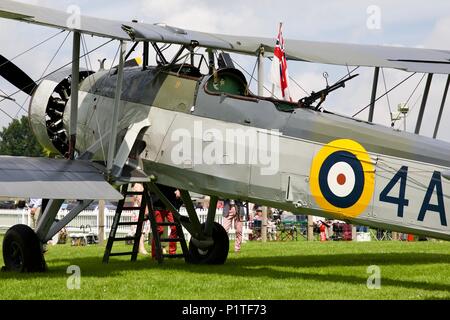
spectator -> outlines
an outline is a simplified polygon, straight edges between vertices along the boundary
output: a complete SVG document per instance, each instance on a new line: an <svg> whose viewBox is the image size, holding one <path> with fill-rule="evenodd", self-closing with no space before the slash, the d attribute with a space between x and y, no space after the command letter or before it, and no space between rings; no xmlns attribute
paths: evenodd
<svg viewBox="0 0 450 320"><path fill-rule="evenodd" d="M245 210L241 203L237 202L233 200L224 200L223 218L224 217L223 221L223 225L225 229L228 233L233 223L234 223L235 235L235 246L234 250L236 253L240 252L242 241L242 233L243 225L242 220L245 215Z"/></svg>
<svg viewBox="0 0 450 320"><path fill-rule="evenodd" d="M320 229L320 241L328 241L328 228L332 225L327 221L320 220L318 224Z"/></svg>
<svg viewBox="0 0 450 320"><path fill-rule="evenodd" d="M31 228L35 230L37 226L41 213L42 203L42 199L30 199L29 206L29 212L31 220Z"/></svg>
<svg viewBox="0 0 450 320"><path fill-rule="evenodd" d="M203 208L204 210L208 210L209 208L210 202L210 198L209 196L205 196L203 200Z"/></svg>
<svg viewBox="0 0 450 320"><path fill-rule="evenodd" d="M254 217L253 220L258 220L262 221L263 217L262 216L262 210L260 207L256 209L256 212Z"/></svg>
<svg viewBox="0 0 450 320"><path fill-rule="evenodd" d="M253 225L254 239L256 240L260 240L261 238L261 232L263 220L263 212L261 207L257 207L256 210L255 216L253 218L253 222L252 227ZM273 240L273 241L277 240L277 227L276 223L273 219L268 217L267 222L267 236L269 240ZM269 212L273 212L272 210L268 210ZM273 215L270 216L273 217Z"/></svg>
<svg viewBox="0 0 450 320"><path fill-rule="evenodd" d="M252 240L259 240L261 239L261 235L262 221L263 219L262 214L262 210L260 207L256 207L256 211L252 221L251 223L252 233Z"/></svg>
<svg viewBox="0 0 450 320"><path fill-rule="evenodd" d="M157 223L161 223L165 220L173 224L174 220L173 213L169 210L167 210L163 202L155 196L155 200L153 204L155 212L155 219ZM170 187L161 185L157 185L160 190L167 198L178 211L182 204L180 191L175 188ZM170 228L170 239L177 239L177 230L176 226L171 225ZM169 242L169 254L176 254L177 248L176 242ZM156 251L154 238L153 236L152 243L152 258L156 258ZM164 232L164 226L158 226L157 229L160 237Z"/></svg>
<svg viewBox="0 0 450 320"><path fill-rule="evenodd" d="M148 219L145 219L143 223L142 230L142 232L139 244L139 253L143 255L149 255L145 247L145 240L148 236L150 232L150 223ZM144 188L142 184L137 183L132 186L132 191L137 192L143 192ZM134 206L137 207L141 207L142 197L141 195L137 195L135 196L134 197ZM137 222L139 218L139 212L135 212L132 217L132 222ZM145 218L148 218L148 206L145 211ZM136 232L136 226L135 228L134 226L132 230L135 235Z"/></svg>

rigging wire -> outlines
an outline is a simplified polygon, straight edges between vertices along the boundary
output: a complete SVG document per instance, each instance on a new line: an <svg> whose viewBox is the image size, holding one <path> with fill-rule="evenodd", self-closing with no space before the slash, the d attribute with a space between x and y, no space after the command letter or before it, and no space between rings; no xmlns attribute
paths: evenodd
<svg viewBox="0 0 450 320"><path fill-rule="evenodd" d="M105 162L107 158L105 150L103 143L103 135L101 134L101 130L98 118L98 114L97 109L96 107L93 113L95 117L96 122L97 126L97 130L99 134L99 139L102 152ZM104 76L100 81L99 87L101 87L106 80L110 76L113 69L113 67L119 54L121 47L120 43L118 47L112 62L111 67L108 71L108 76ZM106 97L102 95L100 95L98 105L100 105L100 101L102 101L106 99Z"/></svg>
<svg viewBox="0 0 450 320"><path fill-rule="evenodd" d="M298 83L293 77L289 75L289 79L293 81L305 94L309 96L311 94ZM269 60L272 61L273 61L273 58L272 57L268 57Z"/></svg>
<svg viewBox="0 0 450 320"><path fill-rule="evenodd" d="M388 92L386 91L388 90L387 87L385 75L384 70L384 68L381 68L382 75L383 79L384 86L386 93L385 95L387 100L388 106L389 109L391 122L392 122L393 118L393 114L390 101Z"/></svg>
<svg viewBox="0 0 450 320"><path fill-rule="evenodd" d="M88 70L92 70L93 72L93 67L92 62L88 53L88 48L86 40L84 35L81 35L81 40L83 53L86 53L85 58L84 56L86 67Z"/></svg>
<svg viewBox="0 0 450 320"><path fill-rule="evenodd" d="M411 108L406 116L408 118L412 113L412 112L418 104L421 99L422 99L423 95L422 93L416 100L412 107Z"/></svg>
<svg viewBox="0 0 450 320"><path fill-rule="evenodd" d="M411 109L410 112L413 111L418 104L418 103L423 96L423 94L421 94L416 100Z"/></svg>
<svg viewBox="0 0 450 320"><path fill-rule="evenodd" d="M381 96L376 99L375 102L376 102L381 99L387 94L391 92L397 88L408 80L415 75L416 75L416 72L414 72L407 77L401 81L387 92ZM371 103L368 104L368 105L364 107L352 116L353 119L355 117L364 111L371 106Z"/></svg>
<svg viewBox="0 0 450 320"><path fill-rule="evenodd" d="M91 122L93 116L95 116L95 118L97 126L97 130L99 135L100 143L101 148L104 159L106 159L106 154L105 149L103 143L101 128L99 124L97 112L97 108L95 107L94 106L93 111L93 112L88 122L87 123ZM85 57L85 63L88 70L94 70L93 67L89 54L88 53ZM84 36L82 34L82 42L83 52L88 52L88 48L86 40ZM94 86L93 85L91 77L89 75L88 79L90 87ZM117 53L116 56L117 58ZM115 63L115 58L114 61Z"/></svg>
<svg viewBox="0 0 450 320"><path fill-rule="evenodd" d="M71 33L72 32L68 32L66 36L60 45L50 61L42 73L40 78L44 78L43 77L50 67L53 62L54 61L61 50L67 39ZM22 104L21 109L26 112L27 112L24 108L23 110L23 106ZM27 99L28 101L28 96Z"/></svg>
<svg viewBox="0 0 450 320"><path fill-rule="evenodd" d="M6 95L6 96L1 98L5 98L4 99L0 101L1 102L3 102L5 100L10 100L19 107L18 111L22 110L26 112L26 109L25 111L24 106L29 97L28 96L22 105L18 103L15 99L6 99L8 96L8 94L2 90L0 91Z"/></svg>
<svg viewBox="0 0 450 320"><path fill-rule="evenodd" d="M348 71L348 73L340 78L337 82L339 82L343 80L349 76L354 72L360 68L360 66L358 66L353 69L354 70ZM348 69L348 66L347 67Z"/></svg>
<svg viewBox="0 0 450 320"><path fill-rule="evenodd" d="M247 71L235 60L230 56L230 57L235 64L249 76L253 79L258 82L258 80L252 75ZM264 85L263 84L263 88L272 96L272 92ZM279 100L279 98L274 94L273 93L274 98Z"/></svg>
<svg viewBox="0 0 450 320"><path fill-rule="evenodd" d="M48 70L50 66L53 62L59 53L62 47L71 33L70 31L66 36L63 41L58 48L56 52L52 58L49 63L46 67L41 75L40 79L42 79L45 74Z"/></svg>
<svg viewBox="0 0 450 320"><path fill-rule="evenodd" d="M61 70L65 68L73 63L73 61L70 61L64 65L48 74L42 77L35 82L37 82L44 79L45 78L56 73ZM113 39L111 39L87 53L89 54L101 48L111 42L115 40ZM23 89L24 89L30 86L31 85L27 85L27 86L18 90L12 94L6 97L9 98L10 98L23 91ZM1 100L0 101L1 102L2 102L7 99L5 98ZM81 58L85 57L83 56L79 57Z"/></svg>
<svg viewBox="0 0 450 320"><path fill-rule="evenodd" d="M427 74L423 74L422 78L420 80L411 94L407 100L405 104L405 106L408 106L410 101L416 92L420 85L424 79L426 75ZM421 95L420 94L419 99L417 99L413 106L410 110L409 112L411 112L417 104L417 103L419 100L423 95ZM397 119L393 119L393 123L395 127L396 122L399 121L399 118L395 118ZM409 115L407 114L404 116L406 117Z"/></svg>
<svg viewBox="0 0 450 320"><path fill-rule="evenodd" d="M17 55L8 61L11 62L27 53L40 46L54 38L62 33L66 32L64 31L66 30L61 30L56 34L46 39L35 45L29 49ZM4 62L4 63L0 65L0 68L6 64L9 62Z"/></svg>
<svg viewBox="0 0 450 320"><path fill-rule="evenodd" d="M27 102L30 98L30 96L27 96L23 103L22 103L20 107L17 111L14 117L16 119L17 119L19 115L21 110L24 110L24 107Z"/></svg>
<svg viewBox="0 0 450 320"><path fill-rule="evenodd" d="M17 120L13 117L8 113L1 108L0 107L0 111L10 118L12 120ZM1 101L7 100L5 99Z"/></svg>
<svg viewBox="0 0 450 320"><path fill-rule="evenodd" d="M55 59L59 53L61 49L65 43L71 32L68 32L62 43L61 43L56 52L44 70L41 75L41 78L45 76L44 75L48 70L50 66ZM56 132L51 129L52 128L47 127L47 130L56 136L58 140L59 140L64 143L66 142L58 136ZM30 98L28 95L27 100ZM20 111L19 109L18 113Z"/></svg>
<svg viewBox="0 0 450 320"><path fill-rule="evenodd" d="M415 93L422 82L426 75L427 74L423 74L422 78L420 80L417 85L408 99L406 103L406 105L408 105L411 99Z"/></svg>
<svg viewBox="0 0 450 320"><path fill-rule="evenodd" d="M251 86L251 84L254 78L254 73L255 75L256 68L258 64L258 59L256 59L255 65L254 65L251 76L250 81L248 84L248 89L246 90L249 90Z"/></svg>
<svg viewBox="0 0 450 320"><path fill-rule="evenodd" d="M42 79L42 77L47 71L51 64L54 60L60 51L67 39L70 34L70 31L66 36L47 66L44 70L41 76ZM15 114L14 119L18 119L17 118L21 110L27 113L28 112L25 108L24 110L24 105L26 104L30 97L28 95L22 104L20 104L14 100L13 101L19 108ZM60 32L59 32L55 35L41 42L40 44L36 45L32 48L18 55L11 60L9 61L11 61L21 56L26 53L31 51L34 48L54 38L58 35L66 31L64 30ZM9 62L6 62L0 66L1 67L7 63ZM1 100L0 102L4 101L5 100Z"/></svg>
<svg viewBox="0 0 450 320"><path fill-rule="evenodd" d="M97 108L95 111L94 109L94 114L97 126L97 129L99 133L99 136L100 144L103 156L105 160L107 159L105 149L103 143L103 135L101 134L101 130L99 122L97 112Z"/></svg>
<svg viewBox="0 0 450 320"><path fill-rule="evenodd" d="M309 96L311 94L309 93L296 81L293 77L289 76L289 79L293 81L294 83L295 84L304 92Z"/></svg>

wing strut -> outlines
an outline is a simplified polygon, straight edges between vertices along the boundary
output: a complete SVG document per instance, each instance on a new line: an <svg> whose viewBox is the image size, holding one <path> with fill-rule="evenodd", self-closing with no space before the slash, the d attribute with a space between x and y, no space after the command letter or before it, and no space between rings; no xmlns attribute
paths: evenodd
<svg viewBox="0 0 450 320"><path fill-rule="evenodd" d="M80 54L80 45L81 35L79 31L74 31L73 36L73 41L72 64L72 69L71 96L70 119L70 125L69 130L70 134L69 149L69 159L73 160L75 156L76 136L77 132L78 104L79 82L79 76Z"/></svg>
<svg viewBox="0 0 450 320"><path fill-rule="evenodd" d="M146 70L149 65L149 42L147 41L143 41L143 70Z"/></svg>
<svg viewBox="0 0 450 320"><path fill-rule="evenodd" d="M374 112L375 107L377 90L379 75L380 67L376 67L374 73L374 77L372 91L371 101L368 120L369 122L373 122Z"/></svg>
<svg viewBox="0 0 450 320"><path fill-rule="evenodd" d="M108 150L107 169L108 175L111 175L116 147L118 123L119 123L119 108L121 100L122 89L123 83L124 65L126 52L126 42L122 40L120 42L120 60L118 68L118 74L116 88L114 105L113 116L111 125L111 129L110 140Z"/></svg>
<svg viewBox="0 0 450 320"><path fill-rule="evenodd" d="M442 116L446 102L448 91L450 84L450 74L447 79L442 101L439 113L437 120L435 129L433 137L435 140L437 137L437 136L439 129Z"/></svg>
<svg viewBox="0 0 450 320"><path fill-rule="evenodd" d="M257 59L258 63L258 96L262 97L264 94L264 51L264 47L261 46L260 49L259 54Z"/></svg>
<svg viewBox="0 0 450 320"><path fill-rule="evenodd" d="M421 107L419 113L418 119L416 125L415 134L419 134L420 132L422 122L426 106L430 89L433 77L433 74L432 73L428 74L428 75L424 93L422 102Z"/></svg>
<svg viewBox="0 0 450 320"><path fill-rule="evenodd" d="M161 50L158 46L157 43L153 42L151 43L156 53L159 58L162 65L167 65L168 63L168 62L164 56Z"/></svg>

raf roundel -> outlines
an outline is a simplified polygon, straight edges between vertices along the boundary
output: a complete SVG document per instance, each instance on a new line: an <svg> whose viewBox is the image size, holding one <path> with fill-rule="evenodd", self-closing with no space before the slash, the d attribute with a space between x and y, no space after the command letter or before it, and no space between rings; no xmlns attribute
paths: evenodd
<svg viewBox="0 0 450 320"><path fill-rule="evenodd" d="M313 161L310 177L310 186L312 195L321 209L346 216L351 217L356 217L363 213L372 200L374 189L374 176L375 174L373 162L365 149L358 143L351 140L344 139L334 141L326 145L318 152Z"/></svg>

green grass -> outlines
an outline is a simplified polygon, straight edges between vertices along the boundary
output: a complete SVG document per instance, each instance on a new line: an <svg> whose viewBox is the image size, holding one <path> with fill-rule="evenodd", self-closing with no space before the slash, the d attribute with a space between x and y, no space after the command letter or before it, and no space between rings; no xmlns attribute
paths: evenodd
<svg viewBox="0 0 450 320"><path fill-rule="evenodd" d="M140 257L136 263L129 262L127 258L111 258L110 264L104 266L101 262L104 246L74 247L67 245L50 247L46 255L49 271L42 274L28 274L0 273L0 299L174 299L178 300L201 299L272 299L276 300L301 299L450 299L450 242L371 242L367 243L347 242L308 243L304 241L292 242L244 243L240 255L230 251L228 262L222 266L187 265L181 260L167 261L160 265L146 257ZM69 276L66 272L69 265L78 265L81 269L81 290L68 290L66 284ZM371 264L381 267L381 290L369 290L366 285L369 275L366 270Z"/></svg>

